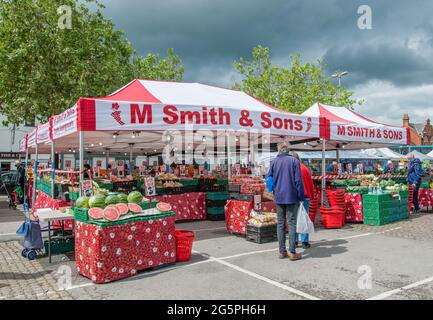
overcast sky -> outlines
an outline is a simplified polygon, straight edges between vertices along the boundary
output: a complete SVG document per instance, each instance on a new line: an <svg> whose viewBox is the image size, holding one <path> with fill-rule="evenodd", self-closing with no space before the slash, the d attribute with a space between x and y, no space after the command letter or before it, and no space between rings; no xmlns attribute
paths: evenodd
<svg viewBox="0 0 433 320"><path fill-rule="evenodd" d="M322 57L326 62L328 76L337 70L346 70L350 73L341 80L359 98L365 99L365 104L356 110L364 115L389 124L401 124L402 113L408 112L413 122L424 122L428 116L433 119L433 11L433 0L377 0L373 1L361 0L161 0L100 0L106 7L105 16L112 18L117 27L124 30L138 52L144 55L150 52L164 54L167 48L173 48L181 57L186 68L185 81L194 81L230 87L237 77L232 66L233 61L241 57L251 58L251 49L257 45L270 47L274 64L287 65L291 53L300 52L304 61L313 61ZM372 30L362 30L358 28L358 9L359 5L369 5L372 10Z"/></svg>

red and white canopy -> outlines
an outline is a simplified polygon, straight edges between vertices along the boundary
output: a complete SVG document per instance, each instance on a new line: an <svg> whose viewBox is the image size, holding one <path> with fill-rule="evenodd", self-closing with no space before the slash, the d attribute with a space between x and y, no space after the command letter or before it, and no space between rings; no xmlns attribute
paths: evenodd
<svg viewBox="0 0 433 320"><path fill-rule="evenodd" d="M325 118L327 123L326 127L327 129L323 137L330 141L334 141L334 146L337 142L343 145L353 144L347 148L370 148L375 146L392 145L406 145L410 143L409 129L403 127L391 126L378 123L364 117L353 111L343 107L337 107L316 103L302 114L306 116Z"/></svg>

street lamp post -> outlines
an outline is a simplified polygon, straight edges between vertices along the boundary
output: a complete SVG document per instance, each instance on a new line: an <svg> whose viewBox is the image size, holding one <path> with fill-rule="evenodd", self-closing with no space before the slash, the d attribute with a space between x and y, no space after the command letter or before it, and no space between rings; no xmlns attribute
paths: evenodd
<svg viewBox="0 0 433 320"><path fill-rule="evenodd" d="M341 78L346 75L348 75L348 72L347 71L343 71L341 72L337 72L335 73L330 77L334 78L338 78L338 85L340 88L341 84Z"/></svg>

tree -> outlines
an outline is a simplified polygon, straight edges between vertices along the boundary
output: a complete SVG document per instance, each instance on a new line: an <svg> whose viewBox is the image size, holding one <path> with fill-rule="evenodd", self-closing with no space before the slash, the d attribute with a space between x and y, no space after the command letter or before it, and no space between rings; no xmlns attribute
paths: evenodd
<svg viewBox="0 0 433 320"><path fill-rule="evenodd" d="M79 0L22 0L18 1L0 0L0 113L7 117L7 123L18 124L35 120L47 121L51 115L57 114L70 107L81 97L94 97L107 95L130 81L137 75L144 78L173 79L178 80L182 78L183 70L180 59L169 49L167 58L161 59L155 55L150 55L144 58L135 56L135 51L121 30L116 30L112 21L104 18L101 11L104 7L95 0L85 0L95 6L96 10L90 10L84 2ZM59 21L63 23L62 16L66 13L57 9L70 7L71 23L70 28L59 28Z"/></svg>
<svg viewBox="0 0 433 320"><path fill-rule="evenodd" d="M316 64L310 63L302 64L300 54L290 56L291 64L288 69L283 68L276 65L272 65L269 48L258 46L253 49L253 58L251 61L241 58L233 64L235 68L242 77L241 82L233 84L235 89L242 90L263 101L281 109L297 113L302 113L317 102L331 105L352 107L363 102L351 98L353 93L347 90L342 86L335 86L329 78L324 75L324 63L319 59Z"/></svg>

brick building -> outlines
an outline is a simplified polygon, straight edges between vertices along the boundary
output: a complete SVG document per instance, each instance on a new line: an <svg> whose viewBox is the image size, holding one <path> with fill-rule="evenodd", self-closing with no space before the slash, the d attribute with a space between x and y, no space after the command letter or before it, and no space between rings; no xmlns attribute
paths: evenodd
<svg viewBox="0 0 433 320"><path fill-rule="evenodd" d="M410 119L408 114L403 114L403 126L410 128L410 133L411 145L416 146L433 146L433 126L428 118L425 123L410 123Z"/></svg>

